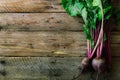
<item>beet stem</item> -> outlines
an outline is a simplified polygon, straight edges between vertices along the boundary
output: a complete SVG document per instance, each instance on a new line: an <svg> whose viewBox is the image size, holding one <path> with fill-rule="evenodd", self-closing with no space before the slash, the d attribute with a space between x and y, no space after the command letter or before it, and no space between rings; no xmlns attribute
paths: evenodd
<svg viewBox="0 0 120 80"><path fill-rule="evenodd" d="M98 57L100 53L100 45L97 49L97 58L100 58Z"/></svg>
<svg viewBox="0 0 120 80"><path fill-rule="evenodd" d="M87 45L88 55L89 57L90 51L90 44L89 40L87 40Z"/></svg>
<svg viewBox="0 0 120 80"><path fill-rule="evenodd" d="M111 53L112 55L111 51L110 38L110 33L108 33L108 44L107 42L108 50L108 55L109 53L108 58L109 65L111 65L112 60L111 56L112 57Z"/></svg>
<svg viewBox="0 0 120 80"><path fill-rule="evenodd" d="M100 58L102 54L103 44L103 34L102 32L101 42L99 46L99 49L100 51L97 57Z"/></svg>
<svg viewBox="0 0 120 80"><path fill-rule="evenodd" d="M104 16L102 4L102 1L100 1L101 7L100 6L102 14L102 18L101 27L98 39L97 38L97 42L91 54L88 58L91 59L95 52L97 48L100 43L100 39L102 36L103 30L104 20Z"/></svg>

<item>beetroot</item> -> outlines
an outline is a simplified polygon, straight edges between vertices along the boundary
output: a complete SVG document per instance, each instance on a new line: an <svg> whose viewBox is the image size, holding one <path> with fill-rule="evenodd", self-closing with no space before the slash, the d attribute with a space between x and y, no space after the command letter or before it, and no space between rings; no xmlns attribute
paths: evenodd
<svg viewBox="0 0 120 80"><path fill-rule="evenodd" d="M94 58L92 61L92 65L93 69L97 72L97 75L96 80L98 80L98 78L101 72L102 73L104 71L105 67L105 60L100 58Z"/></svg>
<svg viewBox="0 0 120 80"><path fill-rule="evenodd" d="M101 73L110 66L111 66L112 56L112 54L110 44L110 35L112 28L107 25L105 25L108 20L112 17L116 18L117 23L120 24L120 11L114 8L113 7L111 4L113 1L114 0L62 0L62 4L65 10L72 16L80 16L82 17L84 22L83 29L86 35L87 43L87 48L88 58L84 58L81 63L82 69L80 73L80 74L82 73L84 69L88 68L90 64L92 66L94 70L98 72L98 75ZM98 76L97 76L96 80L98 79ZM77 79L76 77L75 79Z"/></svg>
<svg viewBox="0 0 120 80"><path fill-rule="evenodd" d="M89 66L89 62L90 62L88 58L87 57L83 58L83 59L81 63L82 69L84 69L88 67Z"/></svg>
<svg viewBox="0 0 120 80"><path fill-rule="evenodd" d="M93 69L99 73L103 72L105 68L105 60L100 58L94 58L92 61L92 65Z"/></svg>

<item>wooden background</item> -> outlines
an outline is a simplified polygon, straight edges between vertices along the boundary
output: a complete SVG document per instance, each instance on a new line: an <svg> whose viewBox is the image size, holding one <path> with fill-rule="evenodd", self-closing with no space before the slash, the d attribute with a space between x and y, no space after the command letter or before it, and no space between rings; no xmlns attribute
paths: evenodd
<svg viewBox="0 0 120 80"><path fill-rule="evenodd" d="M0 80L71 80L73 77L79 73L79 69L81 60L85 55L86 57L86 44L85 33L84 35L81 25L82 27L83 22L81 18L74 18L69 16L64 10L61 5L61 0L0 0ZM102 80L119 80L120 78L120 26L116 26L113 32L112 33L111 39L112 49L113 63L111 71L107 74L102 76ZM90 72L86 72L88 73L84 73L81 77L81 80L95 80L96 73ZM120 8L120 0L114 0L113 5L118 8Z"/></svg>

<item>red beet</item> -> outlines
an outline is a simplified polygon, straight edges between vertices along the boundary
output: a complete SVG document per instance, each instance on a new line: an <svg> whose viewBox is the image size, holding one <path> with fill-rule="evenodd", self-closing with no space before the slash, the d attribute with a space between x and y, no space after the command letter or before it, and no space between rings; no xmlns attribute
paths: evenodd
<svg viewBox="0 0 120 80"><path fill-rule="evenodd" d="M89 65L89 60L86 56L85 59L84 57L81 63L82 69L84 69L88 67Z"/></svg>
<svg viewBox="0 0 120 80"><path fill-rule="evenodd" d="M95 71L97 71L97 75L96 80L98 80L98 78L101 72L102 73L105 69L105 60L100 58L94 58L92 61L92 66Z"/></svg>
<svg viewBox="0 0 120 80"><path fill-rule="evenodd" d="M105 60L100 58L94 58L92 61L92 66L94 70L100 73L104 71L105 67Z"/></svg>

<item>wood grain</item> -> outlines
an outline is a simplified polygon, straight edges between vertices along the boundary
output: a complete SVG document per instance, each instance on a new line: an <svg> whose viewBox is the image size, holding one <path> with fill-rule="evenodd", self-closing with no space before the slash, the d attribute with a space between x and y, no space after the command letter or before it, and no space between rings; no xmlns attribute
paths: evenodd
<svg viewBox="0 0 120 80"><path fill-rule="evenodd" d="M87 52L86 47L86 43L85 34L82 32L78 32L60 31L47 31L33 32L29 32L7 31L1 31L0 34L0 55L3 56L85 56ZM113 52L114 52L113 56L120 56L119 54L120 52L119 47L120 49L120 39L119 32L117 32L115 33L113 33L112 38L111 36L112 43L111 41L113 48ZM115 34L116 34L117 35L113 35Z"/></svg>
<svg viewBox="0 0 120 80"><path fill-rule="evenodd" d="M48 30L82 30L82 22L83 22L81 18L74 18L69 16L68 14L64 13L1 13L0 16L0 29L8 30L12 30L27 31L33 31Z"/></svg>
<svg viewBox="0 0 120 80"><path fill-rule="evenodd" d="M115 43L120 44L120 32L112 32L111 35L111 39L109 39L113 42L110 43Z"/></svg>
<svg viewBox="0 0 120 80"><path fill-rule="evenodd" d="M11 78L20 80L22 79L29 80L27 79L33 80L37 80L35 79L42 80L54 80L58 79L63 80L68 80L72 79L73 75L74 77L74 72L77 72L79 65L78 65L81 60L81 58L62 58L46 57L31 57L33 58L29 57L28 58L26 57L18 57L20 58L14 57L9 57L5 58L0 58L7 64L3 65L3 71L5 71L7 73L4 77L3 75L4 79L5 77L9 79L11 79ZM70 60L70 62L67 61ZM72 68L69 67L71 66ZM2 75L0 76L2 77ZM2 72L2 69L1 70Z"/></svg>
<svg viewBox="0 0 120 80"><path fill-rule="evenodd" d="M55 31L51 32L47 31L33 32L21 32L5 31L1 31L0 34L0 55L13 56L18 56L16 55L23 56L43 56L64 55L78 56L78 55L80 56L84 54L85 52L86 54L86 49L85 36L83 32L79 33L77 32L61 31L63 32L59 31Z"/></svg>
<svg viewBox="0 0 120 80"><path fill-rule="evenodd" d="M83 57L61 57L63 58L57 57L1 57L0 60L0 79L9 80L70 80L76 75L79 73L79 68L81 67L80 63ZM119 64L120 58L113 58L113 65L111 70L112 71L107 74L110 79L108 80L119 80L120 76L119 71L120 73L120 66ZM81 76L81 80L87 80L92 79L94 80L96 76L96 73L87 72L82 75ZM104 76L102 80L106 80L107 78L104 73L104 75L100 74L103 76Z"/></svg>
<svg viewBox="0 0 120 80"><path fill-rule="evenodd" d="M65 12L61 4L61 0L0 0L0 12ZM119 4L120 2L119 0L114 0L112 3L115 7L120 8Z"/></svg>
<svg viewBox="0 0 120 80"><path fill-rule="evenodd" d="M75 18L70 16L66 13L1 13L0 16L0 29L3 30L8 30L23 31L35 31L48 30L46 31L51 30L62 30L66 31L64 30L75 31L80 31L82 30L83 20L80 18ZM114 31L120 31L120 26L113 25L115 26ZM110 24L109 26L111 26Z"/></svg>
<svg viewBox="0 0 120 80"><path fill-rule="evenodd" d="M78 57L81 56L86 56L87 51L86 48L86 42L85 35L82 30L82 26L83 22L81 18L74 18L69 16L63 8L61 4L61 0L0 0L0 54L0 80L70 80L76 75L79 73L79 69L77 68L81 67L80 63L83 57ZM120 58L120 49L120 26L116 26L113 33L111 37L113 62L112 68L110 73L108 74L109 78L108 80L119 80L120 78L120 64L119 66ZM94 73L88 72L83 75L81 75L81 80L95 80L96 74ZM113 5L118 8L120 8L119 2L120 0L114 0ZM105 75L102 75L102 80L106 80L106 79ZM26 13L28 12L33 12L31 13ZM15 56L17 57L12 57ZM34 57L29 57L32 56Z"/></svg>
<svg viewBox="0 0 120 80"><path fill-rule="evenodd" d="M0 0L0 12L65 12L61 4L61 0Z"/></svg>

